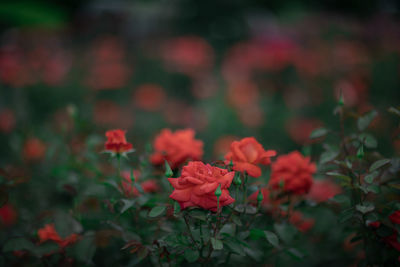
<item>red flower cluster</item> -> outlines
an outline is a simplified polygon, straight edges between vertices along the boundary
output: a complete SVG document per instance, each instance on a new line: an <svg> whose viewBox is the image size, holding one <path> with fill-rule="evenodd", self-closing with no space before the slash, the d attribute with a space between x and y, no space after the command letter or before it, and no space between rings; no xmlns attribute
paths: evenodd
<svg viewBox="0 0 400 267"><path fill-rule="evenodd" d="M308 193L312 185L313 181L312 174L316 172L316 166L314 163L310 163L310 157L303 157L299 152L295 151L285 155L279 156L276 161L271 166L272 170L271 177L269 184L273 189L279 189L283 182L283 191L289 193L297 195L302 195Z"/></svg>
<svg viewBox="0 0 400 267"><path fill-rule="evenodd" d="M106 140L105 146L105 150L116 154L122 153L126 153L132 151L133 147L132 144L127 142L125 136L126 131L120 130L121 129L117 129L115 130L111 130L106 132L107 142Z"/></svg>
<svg viewBox="0 0 400 267"><path fill-rule="evenodd" d="M215 195L215 191L220 184L222 193L219 199L221 207L231 204L235 201L229 194L228 188L230 187L232 180L234 176L234 172L228 172L228 170L212 166L208 164L205 164L199 161L193 161L188 163L188 165L184 166L180 178L169 178L168 180L174 188L173 192L169 197L177 201L178 201L182 209L189 207L199 207L213 211L217 211L217 198Z"/></svg>
<svg viewBox="0 0 400 267"><path fill-rule="evenodd" d="M233 163L233 170L237 171L242 172L246 171L249 175L256 178L261 175L261 169L257 166L258 164L267 165L271 164L270 158L276 155L276 151L270 150L265 151L261 144L257 142L254 137L248 137L238 141L234 141L231 145L230 150L225 156L225 164L229 164L231 160Z"/></svg>
<svg viewBox="0 0 400 267"><path fill-rule="evenodd" d="M169 164L172 169L176 169L179 165L183 163L189 159L194 160L198 160L202 158L203 152L203 142L199 140L194 139L195 132L192 129L178 130L173 133L170 129L164 129L155 139L153 146L155 152L151 156L151 162L156 165L163 164L165 159Z"/></svg>
<svg viewBox="0 0 400 267"><path fill-rule="evenodd" d="M41 243L49 240L52 241L56 242L61 248L63 248L77 241L78 237L78 235L76 234L72 234L66 238L62 239L56 231L54 224L46 224L44 227L38 230L38 235Z"/></svg>

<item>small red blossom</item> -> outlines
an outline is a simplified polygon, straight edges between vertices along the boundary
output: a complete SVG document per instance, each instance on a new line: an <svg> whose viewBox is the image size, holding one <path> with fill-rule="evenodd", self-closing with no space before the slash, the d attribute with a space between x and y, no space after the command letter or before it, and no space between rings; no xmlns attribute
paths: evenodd
<svg viewBox="0 0 400 267"><path fill-rule="evenodd" d="M379 228L381 224L381 222L379 221L371 221L373 222L370 222L369 221L368 226L374 228Z"/></svg>
<svg viewBox="0 0 400 267"><path fill-rule="evenodd" d="M6 226L7 227L12 225L15 224L15 223L17 219L17 214L14 208L14 207L9 204L4 204L0 209L0 225Z"/></svg>
<svg viewBox="0 0 400 267"><path fill-rule="evenodd" d="M110 130L106 132L107 141L106 141L105 145L105 149L106 151L118 154L121 153L126 153L132 151L133 147L132 144L127 142L126 140L125 133L127 132L119 129L115 129L117 130Z"/></svg>
<svg viewBox="0 0 400 267"><path fill-rule="evenodd" d="M40 243L47 241L53 241L57 243L61 248L64 248L69 245L77 241L78 237L78 235L76 234L72 234L67 237L63 239L62 239L56 231L54 224L46 224L44 227L38 230L38 234L40 241Z"/></svg>
<svg viewBox="0 0 400 267"><path fill-rule="evenodd" d="M297 150L286 155L279 156L276 161L271 166L272 171L270 180L269 185L274 189L279 189L283 184L283 191L289 193L297 195L303 195L308 193L313 183L313 179L312 174L316 173L316 165L310 162L310 157L303 157Z"/></svg>
<svg viewBox="0 0 400 267"><path fill-rule="evenodd" d="M228 188L230 187L232 180L234 176L234 172L228 172L228 170L212 166L199 161L193 161L188 163L188 165L184 166L180 177L176 178L169 178L168 180L174 188L173 192L169 197L177 201L178 201L182 209L185 209L189 207L198 207L216 212L217 210L217 198L215 195L215 190L220 186L222 193L219 198L220 207L228 205L235 201L229 194Z"/></svg>
<svg viewBox="0 0 400 267"><path fill-rule="evenodd" d="M394 212L389 216L390 221L394 224L400 224L400 210L398 210Z"/></svg>
<svg viewBox="0 0 400 267"><path fill-rule="evenodd" d="M23 154L25 159L30 160L39 160L43 158L45 154L46 150L46 145L40 140L36 138L29 138L25 143L23 149Z"/></svg>
<svg viewBox="0 0 400 267"><path fill-rule="evenodd" d="M289 222L295 226L300 232L306 232L310 230L314 225L316 220L308 218L304 218L303 214L301 212L297 211L296 211L292 213L289 218Z"/></svg>
<svg viewBox="0 0 400 267"><path fill-rule="evenodd" d="M225 164L229 164L231 160L233 163L233 170L241 172L247 172L251 176L256 178L261 176L261 170L258 164L264 165L268 165L271 163L270 158L276 155L276 151L272 150L265 150L260 143L258 143L254 137L246 137L239 141L235 141L231 144L229 152L225 156Z"/></svg>
<svg viewBox="0 0 400 267"><path fill-rule="evenodd" d="M167 161L172 169L176 169L179 165L190 159L193 160L200 160L203 154L203 142L194 138L195 134L195 131L191 129L178 130L172 133L170 129L164 129L155 139L153 144L154 152L151 156L150 160L154 165L158 165L163 164L165 159Z"/></svg>

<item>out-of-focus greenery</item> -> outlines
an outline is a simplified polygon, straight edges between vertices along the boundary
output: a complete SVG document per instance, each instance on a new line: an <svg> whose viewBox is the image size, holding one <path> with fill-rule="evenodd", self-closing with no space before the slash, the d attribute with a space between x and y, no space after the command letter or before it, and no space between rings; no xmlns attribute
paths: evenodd
<svg viewBox="0 0 400 267"><path fill-rule="evenodd" d="M164 248L169 250L173 264L187 264L198 257L189 239L183 217L189 216L196 240L200 239L201 225L216 218L204 211L174 212L174 202L168 197L172 190L165 177L163 168L153 166L148 162L154 137L164 128L194 128L197 139L204 141L204 161L209 163L222 159L232 141L252 135L267 149L276 149L279 156L297 149L319 164L314 180L331 179L342 186L343 194L334 200L318 204L304 199L296 203L296 210L315 221L314 226L304 233L285 220L277 221L266 212L254 219L253 229L247 229L238 221L227 223L222 236L224 249L210 256L213 264L228 262L243 265L266 263L281 266L339 266L365 262L399 264L392 259L399 253L381 240L387 233L377 235L365 225L372 217L386 225L380 231L389 230L387 216L398 207L398 187L399 122L396 112L400 95L400 65L399 4L395 1L363 1L180 1L6 1L0 3L0 182L1 204L11 205L16 216L6 215L12 224L2 222L0 263L64 264L127 265L166 265L169 261L163 253ZM121 163L123 171L140 170L139 182L155 178L161 189L156 193L147 193L133 198L122 195L116 161L102 153L106 131L115 128L127 129L127 138L137 150ZM37 231L48 223L55 223L57 231L64 237L77 232L82 239L61 253L45 256L55 250L54 245L38 244ZM373 174L369 167L378 160L387 160L378 169L380 179L366 183L352 176ZM270 171L265 168L261 177L249 184L249 195L268 182ZM225 209L225 216L240 214L242 221L253 219L250 215ZM309 140L312 130L323 127L319 140ZM359 197L373 203L375 211L364 211L371 207L359 202ZM358 181L356 185L346 182L349 177ZM383 178L396 180L388 186ZM341 95L345 106L337 107ZM357 159L361 147L365 155ZM363 249L360 239L370 247ZM13 250L30 252L21 255ZM345 155L344 145L351 151ZM218 241L211 241L218 248Z"/></svg>

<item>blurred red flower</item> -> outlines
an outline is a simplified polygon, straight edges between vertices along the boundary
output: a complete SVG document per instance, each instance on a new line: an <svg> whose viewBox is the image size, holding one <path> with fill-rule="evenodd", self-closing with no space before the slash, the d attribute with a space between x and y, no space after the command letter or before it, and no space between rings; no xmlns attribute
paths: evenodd
<svg viewBox="0 0 400 267"><path fill-rule="evenodd" d="M398 210L396 211L389 216L390 221L394 224L400 224L400 210Z"/></svg>
<svg viewBox="0 0 400 267"><path fill-rule="evenodd" d="M127 132L119 129L115 129L117 130L111 130L107 131L105 135L107 138L107 140L105 144L105 149L106 151L118 154L119 153L124 153L132 151L133 147L132 144L127 142L126 140L125 133Z"/></svg>
<svg viewBox="0 0 400 267"><path fill-rule="evenodd" d="M309 138L312 131L317 128L321 127L323 124L320 120L316 119L300 118L296 118L289 120L286 124L286 128L290 137L298 144L301 145L309 144L314 142L316 141Z"/></svg>
<svg viewBox="0 0 400 267"><path fill-rule="evenodd" d="M276 155L276 151L270 150L265 151L261 144L257 142L254 137L246 137L239 141L235 141L231 144L229 152L225 156L225 164L229 164L231 160L233 163L233 170L243 172L247 172L251 176L256 178L261 175L261 169L257 165L259 164L264 165L268 165L271 163L270 158Z"/></svg>
<svg viewBox="0 0 400 267"><path fill-rule="evenodd" d="M15 126L15 116L13 111L9 109L3 109L0 113L0 132L6 133L10 133L13 129Z"/></svg>
<svg viewBox="0 0 400 267"><path fill-rule="evenodd" d="M239 138L235 136L231 136L227 135L228 136L223 136L217 139L214 144L214 155L217 157L223 156L229 152L231 143L238 139L240 139Z"/></svg>
<svg viewBox="0 0 400 267"><path fill-rule="evenodd" d="M138 88L134 91L133 98L133 100L137 107L147 111L156 111L160 109L164 103L166 99L166 95L163 88L161 86L154 84L143 84Z"/></svg>
<svg viewBox="0 0 400 267"><path fill-rule="evenodd" d="M0 224L7 227L12 225L16 222L17 218L17 213L12 205L8 204L6 204L1 207L0 208Z"/></svg>
<svg viewBox="0 0 400 267"><path fill-rule="evenodd" d="M177 201L178 201L182 209L189 207L201 207L201 208L213 211L217 211L217 198L215 195L215 191L220 184L222 193L219 199L221 207L231 204L235 201L229 194L228 188L230 187L232 180L234 176L234 172L228 172L228 170L212 166L208 164L205 164L199 161L192 161L182 168L181 176L177 178L169 178L168 180L174 188L173 192L169 197Z"/></svg>
<svg viewBox="0 0 400 267"><path fill-rule="evenodd" d="M392 235L385 237L384 236L384 241L391 246L397 250L400 251L400 242L398 240L398 235L397 231L393 231Z"/></svg>
<svg viewBox="0 0 400 267"><path fill-rule="evenodd" d="M203 152L203 142L194 138L195 134L194 130L190 129L178 130L173 133L170 129L163 129L159 135L155 139L153 144L154 152L151 156L150 161L155 165L159 165L164 163L166 159L172 169L176 169L179 165L190 159L193 160L198 160L202 158Z"/></svg>
<svg viewBox="0 0 400 267"><path fill-rule="evenodd" d="M184 73L188 75L197 75L211 68L213 64L213 50L211 46L207 42L207 41L199 37L193 36L186 36L169 40L165 43L162 49L162 56L168 68Z"/></svg>
<svg viewBox="0 0 400 267"><path fill-rule="evenodd" d="M304 218L304 217L302 213L298 211L294 211L289 217L289 222L295 226L300 232L306 232L311 229L314 225L315 224L315 220L314 219Z"/></svg>
<svg viewBox="0 0 400 267"><path fill-rule="evenodd" d="M44 227L38 230L38 234L40 242L41 243L47 241L53 241L57 243L61 248L63 248L77 241L77 240L79 236L76 234L72 234L67 237L63 239L62 239L56 231L54 224L46 224Z"/></svg>
<svg viewBox="0 0 400 267"><path fill-rule="evenodd" d="M130 69L123 60L125 57L125 52L122 43L118 38L112 37L103 37L94 44L91 57L91 67L89 75L87 79L87 85L96 90L115 89L119 89L125 86L129 78Z"/></svg>
<svg viewBox="0 0 400 267"><path fill-rule="evenodd" d="M318 203L327 201L329 199L342 192L341 187L329 180L314 180L314 181L308 194L307 197L308 198Z"/></svg>
<svg viewBox="0 0 400 267"><path fill-rule="evenodd" d="M310 157L303 157L297 150L286 155L279 156L275 162L271 165L272 172L271 173L271 178L268 184L274 189L280 189L283 184L283 191L289 193L300 195L307 194L311 188L313 181L312 174L316 172L316 166L314 163L310 163Z"/></svg>
<svg viewBox="0 0 400 267"><path fill-rule="evenodd" d="M373 222L369 222L368 225L369 226L373 228L379 228L381 224L381 222L379 221L371 221Z"/></svg>
<svg viewBox="0 0 400 267"><path fill-rule="evenodd" d="M42 159L45 155L46 149L46 145L40 140L36 138L29 138L25 143L23 149L23 155L25 159L30 160L38 160Z"/></svg>

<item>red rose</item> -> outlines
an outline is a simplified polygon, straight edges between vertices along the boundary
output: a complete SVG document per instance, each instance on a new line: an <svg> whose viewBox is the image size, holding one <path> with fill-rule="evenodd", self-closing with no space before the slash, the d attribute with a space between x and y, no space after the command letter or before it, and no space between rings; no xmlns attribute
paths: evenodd
<svg viewBox="0 0 400 267"><path fill-rule="evenodd" d="M123 172L122 175L123 178L122 183L122 190L125 196L129 198L130 197L136 197L140 195L139 191L138 190L134 185L131 180L130 175L128 172ZM141 182L140 184L142 188L145 193L154 193L160 190L160 188L156 180L151 179ZM138 182L139 173L135 173L135 182Z"/></svg>
<svg viewBox="0 0 400 267"><path fill-rule="evenodd" d="M9 226L13 225L16 222L17 218L17 214L15 210L12 205L6 204L0 208L0 225Z"/></svg>
<svg viewBox="0 0 400 267"><path fill-rule="evenodd" d="M46 150L46 147L44 143L38 139L36 138L29 138L24 145L23 152L24 158L28 160L39 160L43 158L45 154Z"/></svg>
<svg viewBox="0 0 400 267"><path fill-rule="evenodd" d="M150 160L153 164L158 165L163 164L166 159L172 169L176 169L180 164L184 163L187 159L196 160L200 160L203 154L203 142L199 140L194 139L195 132L192 129L178 130L172 133L170 129L164 129L155 139L153 146L155 151L151 156Z"/></svg>
<svg viewBox="0 0 400 267"><path fill-rule="evenodd" d="M396 211L389 216L390 221L394 224L400 224L400 210L398 210Z"/></svg>
<svg viewBox="0 0 400 267"><path fill-rule="evenodd" d="M315 180L312 185L307 197L317 203L324 202L338 194L342 191L340 187L336 184L333 182L329 180Z"/></svg>
<svg viewBox="0 0 400 267"><path fill-rule="evenodd" d="M126 131L120 130L121 129L117 129L115 130L110 130L106 132L107 141L106 141L105 145L105 149L106 151L118 154L119 153L126 153L132 151L133 147L132 144L127 142L125 136Z"/></svg>
<svg viewBox="0 0 400 267"><path fill-rule="evenodd" d="M64 239L61 238L56 231L54 224L46 224L44 227L38 230L38 234L40 241L40 243L50 240L55 242L62 248L63 248L77 241L78 237L78 235L76 234L72 234Z"/></svg>
<svg viewBox="0 0 400 267"><path fill-rule="evenodd" d="M271 167L272 170L271 177L269 184L273 189L278 189L281 187L281 183L283 183L283 191L289 193L300 195L308 193L312 185L313 181L312 174L316 172L316 167L314 163L310 163L310 157L303 157L299 152L295 151L285 155L283 155L277 158L277 161L272 164Z"/></svg>
<svg viewBox="0 0 400 267"><path fill-rule="evenodd" d="M228 205L235 201L229 194L228 188L230 187L232 180L234 176L234 172L228 172L228 170L212 166L208 164L205 164L199 161L193 161L188 163L188 165L184 166L180 177L176 178L169 178L168 180L174 188L173 192L169 197L177 201L178 201L182 209L193 206L195 207L199 207L213 211L217 211L217 198L214 193L220 184L222 193L219 199L220 203L220 207Z"/></svg>
<svg viewBox="0 0 400 267"><path fill-rule="evenodd" d="M233 165L233 170L242 172L246 171L250 176L255 177L259 177L261 174L261 169L257 166L258 164L267 165L271 164L270 157L276 156L276 151L270 150L265 151L261 144L257 142L254 137L248 137L238 141L233 141L230 147L230 151L225 156L225 164L229 164L232 159Z"/></svg>

